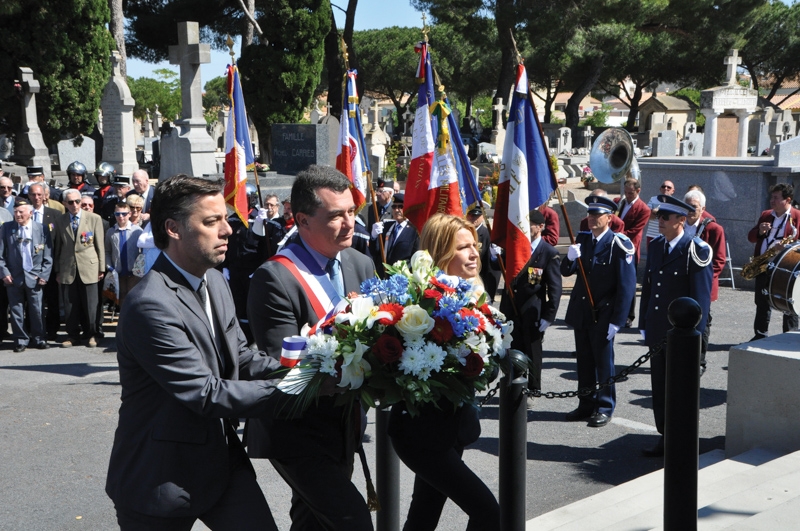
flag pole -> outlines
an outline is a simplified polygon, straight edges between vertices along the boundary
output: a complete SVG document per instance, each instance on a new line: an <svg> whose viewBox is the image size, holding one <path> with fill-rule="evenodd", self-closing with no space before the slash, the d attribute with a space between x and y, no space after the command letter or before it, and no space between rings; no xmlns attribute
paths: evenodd
<svg viewBox="0 0 800 531"><path fill-rule="evenodd" d="M376 222L380 221L378 213L376 195L372 181L372 173L371 169L367 169L365 173L367 178L367 185L371 200L374 217ZM346 43L342 37L340 37L340 45L345 65L345 70L343 95L346 94L347 77L349 70L349 56ZM377 238L381 255L382 263L386 263L386 256L382 234ZM362 167L369 168L364 145L360 145L359 153L364 163ZM349 111L347 106L348 102L343 101L343 114ZM361 144L362 136L359 132L357 141ZM342 120L348 117L343 115ZM360 125L360 120L357 121ZM371 227L368 228L371 232Z"/></svg>
<svg viewBox="0 0 800 531"><path fill-rule="evenodd" d="M545 152L552 181L556 183L555 189L568 232L571 244L575 244L575 238L558 183L556 179L549 153ZM596 311L595 305L587 276L583 264L582 260L577 260L577 263L580 276L585 286L593 317L594 318ZM543 129L539 120L532 93L529 82L528 91L528 96L532 107L534 119L542 139L544 149L544 136ZM511 38L514 45L516 55L519 64L525 64L516 47L516 43L513 36L513 31L509 30L511 33Z"/></svg>
<svg viewBox="0 0 800 531"><path fill-rule="evenodd" d="M263 202L261 189L259 179L257 166L254 163L254 177L258 199L259 205L263 209ZM227 35L226 44L229 48L229 54L231 57L231 65L236 69L235 54L233 50L234 42L230 36L231 35ZM249 124L245 124L245 127L249 127Z"/></svg>

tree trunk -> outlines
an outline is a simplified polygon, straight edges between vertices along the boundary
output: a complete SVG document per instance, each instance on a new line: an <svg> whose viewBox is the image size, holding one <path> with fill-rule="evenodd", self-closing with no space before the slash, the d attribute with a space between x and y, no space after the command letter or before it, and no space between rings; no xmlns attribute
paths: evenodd
<svg viewBox="0 0 800 531"><path fill-rule="evenodd" d="M109 30L115 40L120 56L120 69L122 76L127 76L126 61L126 50L124 38L124 27L123 4L123 0L108 0L111 15L109 23Z"/></svg>
<svg viewBox="0 0 800 531"><path fill-rule="evenodd" d="M515 81L515 77L514 68L516 64L516 49L513 37L513 31L515 23L515 19L514 0L496 0L495 20L498 33L498 38L501 49L501 57L500 72L496 91L495 98L506 98ZM504 116L508 114L503 112Z"/></svg>
<svg viewBox="0 0 800 531"><path fill-rule="evenodd" d="M599 79L603 69L603 56L593 59L588 68L586 76L569 99L565 110L566 120L565 126L571 128L573 138L578 138L579 108L581 102L585 96L589 94Z"/></svg>
<svg viewBox="0 0 800 531"><path fill-rule="evenodd" d="M353 45L354 22L358 1L359 0L349 0L345 20L345 24L342 36L348 48L349 60L350 68L357 70L359 66L357 51ZM359 96L363 95L363 81L357 77L356 82L357 89Z"/></svg>
<svg viewBox="0 0 800 531"><path fill-rule="evenodd" d="M245 17L244 23L245 27L242 36L242 48L249 46L253 43L254 37L255 29L252 23ZM246 0L247 11L255 17L255 0Z"/></svg>
<svg viewBox="0 0 800 531"><path fill-rule="evenodd" d="M331 8L331 26L324 43L325 55L325 63L328 73L328 95L327 99L329 106L331 104L330 113L340 119L342 114L342 99L343 95L342 86L344 71L343 65L341 60L340 41L335 19L333 15L333 8Z"/></svg>
<svg viewBox="0 0 800 531"><path fill-rule="evenodd" d="M633 130L637 116L639 112L639 106L643 93L643 88L650 83L639 83L637 82L632 96L630 96L630 107L628 119L626 124L626 128L629 132Z"/></svg>

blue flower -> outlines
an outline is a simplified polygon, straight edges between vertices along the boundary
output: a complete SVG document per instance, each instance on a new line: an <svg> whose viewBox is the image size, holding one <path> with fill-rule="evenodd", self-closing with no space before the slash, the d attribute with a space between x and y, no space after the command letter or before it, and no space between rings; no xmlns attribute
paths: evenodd
<svg viewBox="0 0 800 531"><path fill-rule="evenodd" d="M378 277L369 278L362 282L360 289L362 294L379 294L383 292L382 286L382 282Z"/></svg>
<svg viewBox="0 0 800 531"><path fill-rule="evenodd" d="M403 275L395 274L390 277L385 283L386 294L388 295L397 302L401 304L405 304L409 298L407 291L409 282L408 278Z"/></svg>

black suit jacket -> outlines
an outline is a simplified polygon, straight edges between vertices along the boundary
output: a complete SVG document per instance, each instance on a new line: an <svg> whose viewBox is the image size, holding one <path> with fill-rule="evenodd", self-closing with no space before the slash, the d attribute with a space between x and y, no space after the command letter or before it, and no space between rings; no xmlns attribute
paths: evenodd
<svg viewBox="0 0 800 531"><path fill-rule="evenodd" d="M413 225L409 221L392 244L389 248L389 241L397 221L387 222L384 223L384 245L387 252L387 259L386 263L393 265L395 262L403 260L408 261L419 248L419 235Z"/></svg>
<svg viewBox="0 0 800 531"><path fill-rule="evenodd" d="M481 224L476 230L478 235L478 240L481 248L480 253L481 269L479 275L490 298L493 301L499 284L500 273L499 268L492 263L491 252L491 235L489 229L485 224Z"/></svg>
<svg viewBox="0 0 800 531"><path fill-rule="evenodd" d="M272 400L271 410L265 415L249 419L246 430L248 452L251 457L262 458L302 457L311 453L324 454L340 459L352 458L351 446L353 434L345 433L345 408L333 406L334 398L322 397L299 418L292 414L294 397L280 394ZM317 315L303 289L293 275L284 265L269 259L256 270L252 278L248 303L248 318L259 349L263 350L276 359L280 358L283 337L298 335L305 324L313 325L325 315ZM375 275L372 260L350 247L341 251L342 273L345 293L359 292L361 282Z"/></svg>
<svg viewBox="0 0 800 531"><path fill-rule="evenodd" d="M221 273L213 269L207 271L208 291L215 317L214 330L217 340L212 335L209 321L195 293L181 274L162 253L149 272L125 299L117 332L117 353L122 391L119 418L109 465L106 491L117 506L157 517L197 516L217 502L227 485L231 452L244 452L229 419L263 414L277 380L262 381L281 365L274 359L249 348L238 324L230 291Z"/></svg>
<svg viewBox="0 0 800 531"><path fill-rule="evenodd" d="M501 311L510 319L514 320L515 324L514 338L520 337L530 333L539 337L538 330L540 320L544 319L551 323L555 320L560 301L562 289L562 280L560 270L560 259L557 250L546 242L541 240L529 260L511 283L511 288L514 294L513 307L511 299L508 293L504 294L501 303ZM529 268L542 269L540 279L534 283L529 282Z"/></svg>

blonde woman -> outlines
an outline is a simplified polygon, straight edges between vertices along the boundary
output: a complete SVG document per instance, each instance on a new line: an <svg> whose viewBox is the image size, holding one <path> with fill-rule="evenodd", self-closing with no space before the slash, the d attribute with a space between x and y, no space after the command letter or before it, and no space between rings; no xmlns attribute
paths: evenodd
<svg viewBox="0 0 800 531"><path fill-rule="evenodd" d="M405 531L436 530L444 503L449 498L469 516L468 531L494 531L499 528L499 506L492 492L462 460L463 447L476 441L480 434L480 423L477 409L469 403L455 408L449 401L443 400L438 406L430 405L422 407L418 416L411 417L401 402L392 408L388 430L398 456L416 475L410 508L404 527ZM429 252L435 264L448 274L479 283L480 261L476 228L467 220L450 215L436 214L429 219L422 230L420 248Z"/></svg>
<svg viewBox="0 0 800 531"><path fill-rule="evenodd" d="M145 228L143 227L148 223L142 219L142 212L144 205L144 200L139 194L131 194L124 199L130 208L130 215L129 222L133 225Z"/></svg>

